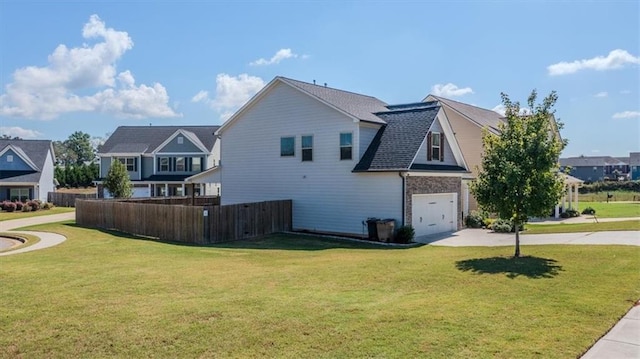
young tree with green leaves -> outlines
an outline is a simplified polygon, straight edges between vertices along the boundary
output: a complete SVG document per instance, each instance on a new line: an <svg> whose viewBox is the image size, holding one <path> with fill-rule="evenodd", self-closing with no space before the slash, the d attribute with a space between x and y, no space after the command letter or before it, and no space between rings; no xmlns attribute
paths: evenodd
<svg viewBox="0 0 640 359"><path fill-rule="evenodd" d="M129 175L124 164L117 160L113 160L108 173L104 181L104 188L108 190L112 197L117 198L130 198L133 194L133 190Z"/></svg>
<svg viewBox="0 0 640 359"><path fill-rule="evenodd" d="M471 184L471 190L482 208L497 215L501 218L512 220L515 230L515 257L520 257L520 248L519 231L529 218L547 216L560 199L564 188L563 178L559 174L559 156L567 141L559 137L559 130L563 125L559 122L555 123L553 107L558 99L554 90L541 104L536 104L537 93L534 89L528 99L528 109L522 112L518 102L512 102L506 94L502 93L502 102L506 109L506 122L500 126L500 136L485 130L483 137L484 150L481 169L476 180Z"/></svg>

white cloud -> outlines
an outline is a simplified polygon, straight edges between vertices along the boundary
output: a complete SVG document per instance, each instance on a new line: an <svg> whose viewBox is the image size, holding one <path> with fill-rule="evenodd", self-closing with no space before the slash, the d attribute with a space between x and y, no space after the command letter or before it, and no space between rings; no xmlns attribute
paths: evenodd
<svg viewBox="0 0 640 359"><path fill-rule="evenodd" d="M248 64L252 66L257 66L277 64L281 62L282 60L292 58L297 58L298 56L297 54L293 53L291 49L287 48L285 49L281 49L277 51L275 55L270 58L269 60L262 58L259 59ZM307 56L303 54L303 58L307 58Z"/></svg>
<svg viewBox="0 0 640 359"><path fill-rule="evenodd" d="M627 64L640 64L640 57L633 56L625 50L617 49L612 51L605 57L599 56L589 59L578 60L571 62L562 62L551 65L547 67L549 75L553 76L571 74L581 70L589 69L593 70L602 71L622 68Z"/></svg>
<svg viewBox="0 0 640 359"><path fill-rule="evenodd" d="M631 91L629 90L622 90L621 89L620 94L626 95L631 93Z"/></svg>
<svg viewBox="0 0 640 359"><path fill-rule="evenodd" d="M0 127L0 135L6 135L12 137L18 137L24 139L33 139L41 137L43 133L37 132L39 131L26 129L19 127L15 126L13 127Z"/></svg>
<svg viewBox="0 0 640 359"><path fill-rule="evenodd" d="M504 116L506 115L506 107L503 105L505 104L499 104L492 108L492 111L496 112ZM530 109L526 108L520 108L519 113L521 115L528 115L532 113L532 111Z"/></svg>
<svg viewBox="0 0 640 359"><path fill-rule="evenodd" d="M226 120L238 109L248 101L252 97L266 85L260 77L252 76L245 74L241 74L235 77L224 73L221 73L216 76L216 92L214 98L210 98L208 92L203 90L197 93L191 100L193 102L202 102L207 104L219 113L222 120Z"/></svg>
<svg viewBox="0 0 640 359"><path fill-rule="evenodd" d="M600 92L594 95L594 97L602 98L607 97L608 97L608 92L606 92L602 91L604 92Z"/></svg>
<svg viewBox="0 0 640 359"><path fill-rule="evenodd" d="M626 111L622 112L616 113L611 117L614 119L622 119L635 118L640 117L640 111Z"/></svg>
<svg viewBox="0 0 640 359"><path fill-rule="evenodd" d="M474 93L470 87L460 88L454 84L448 83L444 85L440 84L437 84L432 87L432 94L436 96L449 97L453 97L462 96L466 94L470 94Z"/></svg>
<svg viewBox="0 0 640 359"><path fill-rule="evenodd" d="M13 81L6 86L6 92L0 96L0 115L44 119L53 119L65 113L74 112L101 112L115 115L119 117L143 118L150 117L172 117L179 116L168 105L168 96L165 88L160 83L155 83L151 86L144 85L136 86L134 77L129 70L117 73L116 64L126 52L133 47L133 42L127 32L106 28L105 23L96 15L91 15L82 32L83 39L99 41L92 45L84 44L80 47L69 48L61 43L48 58L48 65L43 67L30 66L14 70Z"/></svg>

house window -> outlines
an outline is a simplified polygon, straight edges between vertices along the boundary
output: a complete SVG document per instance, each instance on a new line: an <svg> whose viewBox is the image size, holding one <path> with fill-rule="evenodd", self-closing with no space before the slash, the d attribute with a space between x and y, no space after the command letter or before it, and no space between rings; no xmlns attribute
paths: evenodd
<svg viewBox="0 0 640 359"><path fill-rule="evenodd" d="M9 196L11 201L18 201L25 202L29 200L29 189L27 188L11 188L10 191L10 196Z"/></svg>
<svg viewBox="0 0 640 359"><path fill-rule="evenodd" d="M284 157L295 156L295 137L281 137L281 156Z"/></svg>
<svg viewBox="0 0 640 359"><path fill-rule="evenodd" d="M444 161L444 149L445 137L443 133L435 132L429 132L426 137L427 145L426 147L427 151L427 161Z"/></svg>
<svg viewBox="0 0 640 359"><path fill-rule="evenodd" d="M133 172L137 171L136 160L135 158L118 158L119 161L125 166L127 171L129 172Z"/></svg>
<svg viewBox="0 0 640 359"><path fill-rule="evenodd" d="M186 170L185 163L185 158L183 157L176 157L175 160L175 171L178 172L183 172Z"/></svg>
<svg viewBox="0 0 640 359"><path fill-rule="evenodd" d="M313 159L313 136L302 136L301 139L302 157L302 161L312 161Z"/></svg>
<svg viewBox="0 0 640 359"><path fill-rule="evenodd" d="M9 162L13 162L13 155L7 155L6 159L8 163Z"/></svg>
<svg viewBox="0 0 640 359"><path fill-rule="evenodd" d="M194 172L201 172L202 168L201 159L201 157L193 157L191 160L191 171Z"/></svg>
<svg viewBox="0 0 640 359"><path fill-rule="evenodd" d="M168 157L160 157L159 160L159 171L162 172L168 172L170 169L170 162Z"/></svg>
<svg viewBox="0 0 640 359"><path fill-rule="evenodd" d="M179 144L183 144L184 142L184 138L182 136L178 136L177 139L177 143Z"/></svg>
<svg viewBox="0 0 640 359"><path fill-rule="evenodd" d="M352 158L352 133L341 133L340 136L340 160L351 160Z"/></svg>

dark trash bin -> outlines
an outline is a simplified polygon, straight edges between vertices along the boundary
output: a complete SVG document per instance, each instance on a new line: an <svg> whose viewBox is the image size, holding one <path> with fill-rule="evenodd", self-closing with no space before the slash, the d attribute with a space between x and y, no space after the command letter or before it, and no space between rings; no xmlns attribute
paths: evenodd
<svg viewBox="0 0 640 359"><path fill-rule="evenodd" d="M368 218L366 222L367 222L368 234L368 239L373 240L378 240L377 223L380 220L377 218Z"/></svg>

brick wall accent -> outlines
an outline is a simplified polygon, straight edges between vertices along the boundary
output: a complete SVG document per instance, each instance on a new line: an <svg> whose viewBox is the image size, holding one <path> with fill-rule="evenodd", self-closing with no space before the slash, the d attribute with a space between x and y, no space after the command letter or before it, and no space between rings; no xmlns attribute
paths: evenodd
<svg viewBox="0 0 640 359"><path fill-rule="evenodd" d="M405 208L406 224L412 224L412 194L457 193L458 195L457 213L458 221L458 228L461 228L462 222L462 181L460 177L434 177L412 176L407 176L405 184L405 191L406 195L405 202Z"/></svg>

